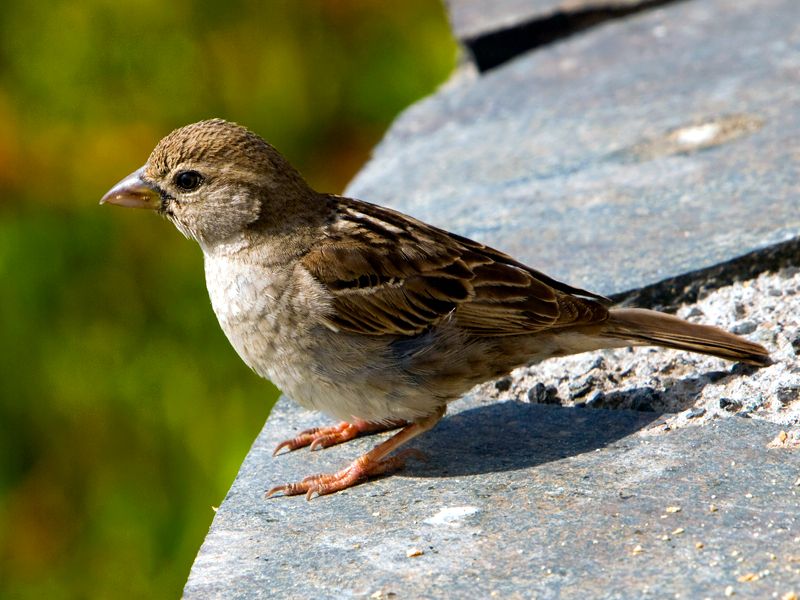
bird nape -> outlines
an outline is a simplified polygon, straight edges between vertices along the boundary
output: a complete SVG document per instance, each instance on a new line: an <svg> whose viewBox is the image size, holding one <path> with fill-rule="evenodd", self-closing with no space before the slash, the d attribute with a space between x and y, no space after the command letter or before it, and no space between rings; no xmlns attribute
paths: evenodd
<svg viewBox="0 0 800 600"><path fill-rule="evenodd" d="M499 251L392 210L362 201L316 192L272 146L246 128L217 118L185 126L170 133L158 143L144 166L113 187L100 202L155 210L173 223L184 235L198 242L204 254L206 282L212 306L225 335L244 362L304 407L322 411L342 421L339 425L311 429L279 445L275 450L328 447L364 434L398 428L402 429L340 471L273 487L268 493L311 497L343 490L363 480L399 469L416 450L393 451L436 425L450 403L475 385L535 361L597 349L635 345L654 345L702 353L760 366L770 363L764 347L715 327L690 323L671 315L645 309L612 308L604 297L559 282Z"/></svg>

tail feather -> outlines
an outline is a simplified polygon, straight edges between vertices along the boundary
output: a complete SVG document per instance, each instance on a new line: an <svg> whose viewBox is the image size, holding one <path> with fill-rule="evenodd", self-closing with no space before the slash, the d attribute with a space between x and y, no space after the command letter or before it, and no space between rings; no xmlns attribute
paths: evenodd
<svg viewBox="0 0 800 600"><path fill-rule="evenodd" d="M655 345L701 353L760 366L771 365L769 354L764 347L716 327L690 323L672 315L645 309L612 309L608 319L604 325L604 335L625 340L637 345Z"/></svg>

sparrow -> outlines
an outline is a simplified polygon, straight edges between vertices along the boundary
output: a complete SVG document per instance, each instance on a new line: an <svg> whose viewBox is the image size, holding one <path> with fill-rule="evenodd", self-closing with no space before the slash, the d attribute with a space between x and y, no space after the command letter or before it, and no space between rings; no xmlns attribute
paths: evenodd
<svg viewBox="0 0 800 600"><path fill-rule="evenodd" d="M171 132L158 143L144 166L114 186L99 202L127 207L150 208L165 217L202 248L206 283L213 311L233 348L253 371L274 383L301 406L327 413L342 423L308 430L279 444L275 451L328 447L370 432L400 430L337 473L315 475L271 488L267 496L305 494L307 498L343 490L366 479L400 469L415 450L395 450L437 424L449 404L477 384L547 358L613 347L653 345L702 353L760 366L770 363L764 347L714 327L689 323L669 314L637 308L613 308L605 297L558 281L486 245L430 225L402 213L356 199L316 192L274 147L244 127L218 118L191 124Z"/></svg>

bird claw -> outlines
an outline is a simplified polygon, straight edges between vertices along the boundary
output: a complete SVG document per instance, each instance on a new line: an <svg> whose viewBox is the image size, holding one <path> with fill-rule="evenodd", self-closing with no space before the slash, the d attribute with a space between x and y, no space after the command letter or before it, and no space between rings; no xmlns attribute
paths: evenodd
<svg viewBox="0 0 800 600"><path fill-rule="evenodd" d="M329 494L349 488L366 479L396 471L403 468L407 459L412 457L423 461L427 458L422 452L416 449L406 449L394 456L376 461L370 460L366 455L358 458L347 467L335 473L329 474L317 474L306 477L299 482L289 483L271 488L265 495L267 499L279 493L285 496L291 496L305 494L307 501L315 497Z"/></svg>
<svg viewBox="0 0 800 600"><path fill-rule="evenodd" d="M358 421L352 425L361 432L374 432L404 425L402 430L358 458L347 467L333 474L320 474L307 477L299 482L275 486L265 493L267 498L279 493L288 496L305 494L308 501L318 495L325 495L346 489L367 478L386 474L402 468L409 457L424 458L424 454L416 449L406 449L397 453L393 456L387 456L409 440L430 429L443 417L446 407L441 405L433 414L412 423L396 422L377 424Z"/></svg>
<svg viewBox="0 0 800 600"><path fill-rule="evenodd" d="M277 445L273 453L275 457L282 449L287 448L290 452L306 446L312 451L325 448L351 440L364 433L374 433L397 428L407 425L405 421L393 421L383 424L378 424L357 420L353 423L343 422L333 426L317 427L305 430L295 437L284 441Z"/></svg>
<svg viewBox="0 0 800 600"><path fill-rule="evenodd" d="M357 432L351 436L347 437L349 430L352 426L347 422L343 422L338 425L312 428L303 431L295 437L284 441L278 444L273 452L274 457L283 449L287 447L290 452L309 445L312 451L320 447L327 447L324 442L330 440L329 445L349 440L356 436ZM338 438L339 442L331 441Z"/></svg>

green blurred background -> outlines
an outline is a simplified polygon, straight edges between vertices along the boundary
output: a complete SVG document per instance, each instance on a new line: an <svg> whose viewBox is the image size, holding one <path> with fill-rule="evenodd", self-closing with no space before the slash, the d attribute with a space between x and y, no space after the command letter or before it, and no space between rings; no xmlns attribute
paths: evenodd
<svg viewBox="0 0 800 600"><path fill-rule="evenodd" d="M457 51L438 0L231 1L227 2L132 0L45 1L5 0L0 5L0 449L0 597L29 598L178 597L214 513L277 396L274 388L248 371L228 345L213 317L204 287L200 250L155 215L97 207L102 192L144 162L157 140L175 127L213 115L239 121L271 140L320 190L339 192L361 166L393 117L408 104L434 90L453 69Z"/></svg>

